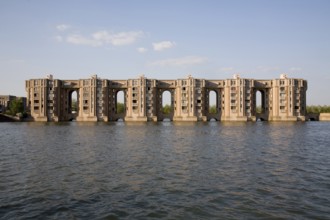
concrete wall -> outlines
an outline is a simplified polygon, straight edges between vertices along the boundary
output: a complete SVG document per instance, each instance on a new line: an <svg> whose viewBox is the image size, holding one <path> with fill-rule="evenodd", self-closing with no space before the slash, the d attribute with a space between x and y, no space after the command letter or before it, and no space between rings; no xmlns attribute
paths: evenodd
<svg viewBox="0 0 330 220"><path fill-rule="evenodd" d="M255 121L259 118L272 121L293 121L304 120L306 113L306 100L307 82L302 79L295 79L284 77L279 79L267 80L246 79L236 76L232 79L218 80L197 79L190 76L184 79L170 80L163 80L149 79L142 76L136 79L122 80L112 80L100 79L95 75L88 79L70 80L56 80L52 78L42 79L32 79L26 81L26 88L31 116L37 121L66 121L72 119L79 121L114 121L121 118L127 121L160 121L167 117L174 121L206 121L212 118L222 121ZM170 115L163 115L162 110L162 96L164 91L169 91L171 95L171 101L172 111ZM121 90L125 95L125 113L120 114L116 112L117 94ZM209 113L209 97L210 91L216 91L216 113ZM71 112L71 95L74 90L78 95L78 109L77 116ZM258 90L262 93L262 113L257 115L256 108L256 94Z"/></svg>
<svg viewBox="0 0 330 220"><path fill-rule="evenodd" d="M319 117L319 121L330 121L330 113L320 113Z"/></svg>

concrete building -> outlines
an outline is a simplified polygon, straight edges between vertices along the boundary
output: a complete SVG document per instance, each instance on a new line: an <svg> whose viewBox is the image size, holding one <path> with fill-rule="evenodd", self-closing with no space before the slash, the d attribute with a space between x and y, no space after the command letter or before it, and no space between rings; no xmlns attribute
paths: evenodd
<svg viewBox="0 0 330 220"><path fill-rule="evenodd" d="M5 113L8 108L9 108L10 104L11 101L16 99L16 97L11 95L1 95L0 98L0 113Z"/></svg>
<svg viewBox="0 0 330 220"><path fill-rule="evenodd" d="M11 95L0 95L0 113L4 113L9 109L10 105L10 104L13 100L22 99L23 105L25 110L26 106L26 99L27 101L26 97L18 97Z"/></svg>
<svg viewBox="0 0 330 220"><path fill-rule="evenodd" d="M320 113L319 116L319 121L330 121L330 113Z"/></svg>
<svg viewBox="0 0 330 220"><path fill-rule="evenodd" d="M234 75L233 79L217 80L197 79L190 76L184 79L170 80L163 80L151 79L141 76L136 79L116 80L100 79L95 75L88 79L70 80L57 80L51 75L43 79L31 79L26 81L27 100L32 118L36 121L65 121L74 119L78 121L115 121L119 119L126 121L161 121L167 118L174 121L207 121L213 119L220 121L254 121L258 120L279 121L292 121L305 120L306 112L306 102L307 80L290 78L282 74L279 79L265 80L259 80L242 78L238 75ZM165 92L170 94L171 112L166 114L163 111L163 97ZM124 95L124 111L120 112L118 108L118 95L121 91ZM210 100L211 93L215 94L214 100ZM215 110L210 111L211 104L215 106ZM72 97L75 93L77 101ZM260 109L256 108L259 101Z"/></svg>

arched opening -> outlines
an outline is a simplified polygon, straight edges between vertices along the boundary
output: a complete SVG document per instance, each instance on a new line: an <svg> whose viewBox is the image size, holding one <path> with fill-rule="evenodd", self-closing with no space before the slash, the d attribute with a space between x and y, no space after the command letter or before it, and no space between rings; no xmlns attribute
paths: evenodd
<svg viewBox="0 0 330 220"><path fill-rule="evenodd" d="M214 118L212 118L208 121L212 122L216 122L218 120Z"/></svg>
<svg viewBox="0 0 330 220"><path fill-rule="evenodd" d="M165 115L169 115L171 114L173 110L172 106L171 93L168 91L164 91L162 94L162 113Z"/></svg>
<svg viewBox="0 0 330 220"><path fill-rule="evenodd" d="M265 119L261 117L256 119L258 120L256 121L262 121L260 122L265 121Z"/></svg>
<svg viewBox="0 0 330 220"><path fill-rule="evenodd" d="M78 98L78 92L75 90L69 92L68 103L68 108L69 120L75 120L78 114L79 101Z"/></svg>
<svg viewBox="0 0 330 220"><path fill-rule="evenodd" d="M313 117L311 117L310 116L309 121L315 121L317 120Z"/></svg>
<svg viewBox="0 0 330 220"><path fill-rule="evenodd" d="M209 93L209 113L212 114L216 114L218 110L217 109L217 93L214 91L212 89Z"/></svg>
<svg viewBox="0 0 330 220"><path fill-rule="evenodd" d="M264 106L263 103L263 96L261 91L257 90L256 93L256 113L259 114L263 113Z"/></svg>
<svg viewBox="0 0 330 220"><path fill-rule="evenodd" d="M125 103L124 91L118 91L116 97L116 114L121 114L125 113L125 108L126 110Z"/></svg>

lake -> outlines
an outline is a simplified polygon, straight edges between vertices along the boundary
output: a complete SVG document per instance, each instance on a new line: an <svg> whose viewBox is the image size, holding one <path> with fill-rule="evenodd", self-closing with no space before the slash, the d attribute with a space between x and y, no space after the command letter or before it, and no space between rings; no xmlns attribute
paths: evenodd
<svg viewBox="0 0 330 220"><path fill-rule="evenodd" d="M81 123L77 122L59 123L30 123L0 123L0 219L236 219L330 219L330 122L287 122L283 123L259 122L237 123L211 122L183 123L169 122L127 123L123 122L107 123Z"/></svg>

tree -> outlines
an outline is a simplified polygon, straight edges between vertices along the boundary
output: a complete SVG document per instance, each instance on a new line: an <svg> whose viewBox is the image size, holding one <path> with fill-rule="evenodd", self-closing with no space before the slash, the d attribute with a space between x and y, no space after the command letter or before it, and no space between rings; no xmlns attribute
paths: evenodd
<svg viewBox="0 0 330 220"><path fill-rule="evenodd" d="M115 113L120 114L125 112L125 107L124 103L120 103L118 102L116 107L117 111L117 112Z"/></svg>
<svg viewBox="0 0 330 220"><path fill-rule="evenodd" d="M256 113L262 113L262 107L260 105L256 107Z"/></svg>
<svg viewBox="0 0 330 220"><path fill-rule="evenodd" d="M162 109L163 114L167 114L166 115L171 113L172 111L172 109L170 105L166 104Z"/></svg>
<svg viewBox="0 0 330 220"><path fill-rule="evenodd" d="M217 112L216 105L213 105L209 107L209 113L212 114L216 114Z"/></svg>
<svg viewBox="0 0 330 220"><path fill-rule="evenodd" d="M317 105L319 106L312 105L310 106L308 106L306 107L307 113L312 113L316 114L323 113L330 113L330 106L324 105L325 106Z"/></svg>
<svg viewBox="0 0 330 220"><path fill-rule="evenodd" d="M72 111L77 111L77 100L76 99L72 99L72 103L71 108Z"/></svg>
<svg viewBox="0 0 330 220"><path fill-rule="evenodd" d="M6 113L10 115L14 116L18 113L22 113L22 115L24 111L24 107L23 102L21 98L17 98L19 99L15 99L10 102L9 108L7 112Z"/></svg>

